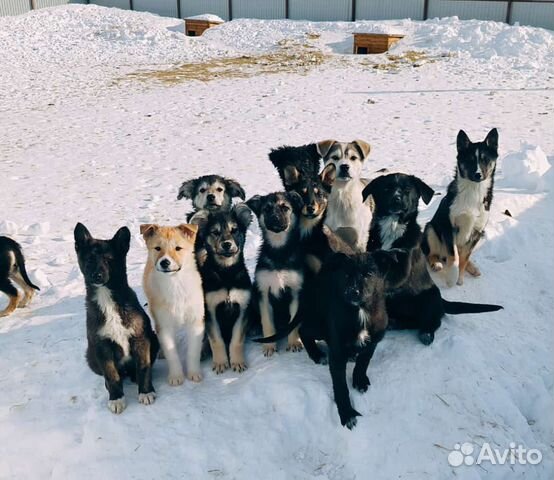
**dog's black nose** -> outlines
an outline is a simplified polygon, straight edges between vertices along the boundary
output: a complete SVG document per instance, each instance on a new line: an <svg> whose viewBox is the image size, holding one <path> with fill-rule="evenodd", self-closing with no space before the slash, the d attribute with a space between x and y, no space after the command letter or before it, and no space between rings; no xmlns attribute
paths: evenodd
<svg viewBox="0 0 554 480"><path fill-rule="evenodd" d="M309 214L313 214L315 211L315 207L311 205L308 205L306 208L306 209Z"/></svg>
<svg viewBox="0 0 554 480"><path fill-rule="evenodd" d="M215 199L215 195L213 194L208 194L207 196L207 200L210 201L214 201Z"/></svg>
<svg viewBox="0 0 554 480"><path fill-rule="evenodd" d="M164 269L167 269L170 265L170 261L168 259L164 259L160 262L160 266Z"/></svg>
<svg viewBox="0 0 554 480"><path fill-rule="evenodd" d="M93 280L98 283L102 283L103 279L103 277L102 273L98 272L93 275Z"/></svg>
<svg viewBox="0 0 554 480"><path fill-rule="evenodd" d="M229 241L224 241L222 244L222 248L227 251L229 251L231 249L232 245L233 244Z"/></svg>
<svg viewBox="0 0 554 480"><path fill-rule="evenodd" d="M340 167L340 172L343 174L348 174L349 172L349 165L347 164L342 164Z"/></svg>
<svg viewBox="0 0 554 480"><path fill-rule="evenodd" d="M482 178L482 176L480 172L476 172L475 174L474 172L474 180L476 181L480 181Z"/></svg>

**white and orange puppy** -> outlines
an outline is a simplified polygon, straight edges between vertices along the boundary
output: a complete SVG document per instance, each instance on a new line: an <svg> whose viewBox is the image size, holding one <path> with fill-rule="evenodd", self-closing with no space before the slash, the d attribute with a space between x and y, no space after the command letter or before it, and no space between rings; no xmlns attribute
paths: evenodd
<svg viewBox="0 0 554 480"><path fill-rule="evenodd" d="M145 224L139 228L148 248L148 257L143 279L143 285L151 314L154 319L159 340L169 367L168 381L170 385L181 385L184 381L184 374L177 347L177 333L182 327L185 331L187 348L186 361L187 379L197 382L202 380L200 360L205 328L204 317L204 302L201 277L198 271L194 255L194 246L198 225L184 224L174 227Z"/></svg>

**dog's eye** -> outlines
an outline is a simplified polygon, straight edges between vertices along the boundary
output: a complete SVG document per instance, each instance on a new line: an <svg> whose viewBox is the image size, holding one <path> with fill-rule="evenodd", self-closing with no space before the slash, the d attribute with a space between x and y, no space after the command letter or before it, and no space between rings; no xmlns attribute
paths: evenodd
<svg viewBox="0 0 554 480"><path fill-rule="evenodd" d="M200 194L201 193L205 193L207 189L203 187L199 189Z"/></svg>
<svg viewBox="0 0 554 480"><path fill-rule="evenodd" d="M155 248L156 251L161 251L161 247L157 246Z"/></svg>
<svg viewBox="0 0 554 480"><path fill-rule="evenodd" d="M182 247L178 246L176 247L176 251L181 251L182 249Z"/></svg>
<svg viewBox="0 0 554 480"><path fill-rule="evenodd" d="M306 194L308 190L306 189L308 188L304 188L302 191L302 193Z"/></svg>
<svg viewBox="0 0 554 480"><path fill-rule="evenodd" d="M210 233L214 236L218 236L220 235L220 231L218 230L214 230Z"/></svg>
<svg viewBox="0 0 554 480"><path fill-rule="evenodd" d="M351 161L355 161L358 160L358 157L354 156L351 156L350 159Z"/></svg>
<svg viewBox="0 0 554 480"><path fill-rule="evenodd" d="M223 188L221 187L219 187L215 190L220 193L223 192Z"/></svg>
<svg viewBox="0 0 554 480"><path fill-rule="evenodd" d="M332 160L337 161L339 160L339 156L337 155L333 155L331 158Z"/></svg>
<svg viewBox="0 0 554 480"><path fill-rule="evenodd" d="M286 212L290 210L290 207L288 205L284 204L280 205L280 207L283 212Z"/></svg>
<svg viewBox="0 0 554 480"><path fill-rule="evenodd" d="M231 233L233 234L237 232L238 230L238 228L236 227L232 227L231 229Z"/></svg>

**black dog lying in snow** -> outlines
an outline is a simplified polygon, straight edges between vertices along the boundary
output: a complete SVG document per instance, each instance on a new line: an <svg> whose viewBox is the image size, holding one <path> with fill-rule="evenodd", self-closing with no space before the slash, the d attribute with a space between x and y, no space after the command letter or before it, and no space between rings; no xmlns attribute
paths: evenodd
<svg viewBox="0 0 554 480"><path fill-rule="evenodd" d="M120 228L111 240L101 240L93 238L85 226L78 222L74 230L75 246L79 265L85 281L86 289L87 336L88 344L86 355L87 361L93 372L104 377L109 396L108 407L114 413L120 414L126 407L123 388L123 378L127 375L138 384L139 402L145 405L152 404L155 400L155 392L152 382L152 367L159 349L158 339L152 329L150 320L139 302L135 293L128 285L126 269L126 258L130 242L130 230L126 227Z"/></svg>

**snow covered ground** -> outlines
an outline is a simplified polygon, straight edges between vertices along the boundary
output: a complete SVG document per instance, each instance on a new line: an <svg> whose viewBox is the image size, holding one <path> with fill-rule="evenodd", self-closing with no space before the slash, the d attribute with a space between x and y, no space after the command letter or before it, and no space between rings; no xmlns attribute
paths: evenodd
<svg viewBox="0 0 554 480"><path fill-rule="evenodd" d="M180 20L93 6L67 6L0 20L0 234L10 234L23 245L30 275L43 289L30 307L0 321L0 478L203 478L334 479L374 478L551 479L554 472L553 242L554 80L554 34L547 30L476 21L443 20L340 23L238 20L210 30L201 38L186 38ZM176 388L165 384L166 361L155 364L156 403L149 408L138 404L132 385L126 385L129 407L120 417L108 412L103 380L90 372L85 363L84 285L73 252L72 230L78 220L99 237L111 236L123 224L134 232L128 261L130 282L143 298L140 282L146 253L137 228L141 222L180 223L191 205L175 200L181 180L207 173L220 173L240 180L249 195L277 190L280 182L266 156L271 146L302 144L327 138L368 140L373 145L367 172L387 167L415 174L443 193L454 169L456 132L462 127L473 140L481 140L492 127L499 128L501 153L497 186L486 241L474 256L484 276L443 292L448 299L503 303L505 310L491 315L447 317L431 348L422 346L411 332L391 332L380 345L368 372L373 385L365 396L351 391L355 407L364 415L352 433L339 425L327 368L312 364L305 354L283 352L267 360L258 345L247 344L248 372L213 375L208 361L203 364L205 381ZM293 66L272 74L233 78L228 70L212 81L158 81L156 75L140 77L126 75L171 69L182 63L279 52L285 44L321 55L321 61L295 73ZM485 442L502 451L513 443L542 451L541 464L450 466L446 458L455 445L466 441L478 451ZM391 51L398 58L345 56L352 49L352 31L403 31L408 36ZM259 236L254 226L247 245L248 264L253 268ZM421 212L422 223L432 215L441 197Z"/></svg>

